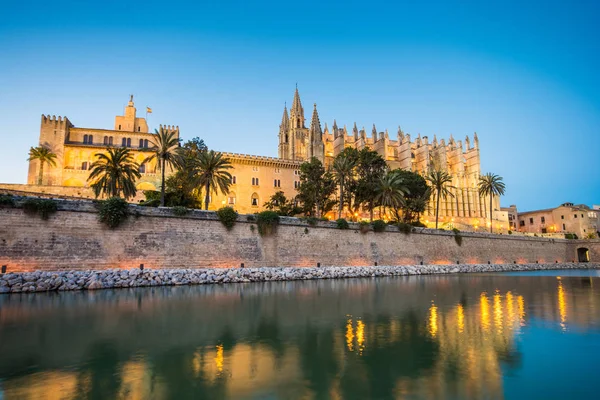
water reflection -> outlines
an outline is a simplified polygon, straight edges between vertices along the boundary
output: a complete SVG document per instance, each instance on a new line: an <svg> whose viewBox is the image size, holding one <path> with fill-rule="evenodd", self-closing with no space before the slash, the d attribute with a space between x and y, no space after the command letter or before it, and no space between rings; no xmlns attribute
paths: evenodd
<svg viewBox="0 0 600 400"><path fill-rule="evenodd" d="M182 287L76 293L1 296L0 306L0 399L46 398L129 398L133 399L192 398L218 399L223 398L502 398L510 384L506 377L520 375L529 337L537 341L540 329L561 331L563 335L599 335L600 317L595 313L600 297L594 288L595 278L474 275L297 282L199 287Z"/></svg>

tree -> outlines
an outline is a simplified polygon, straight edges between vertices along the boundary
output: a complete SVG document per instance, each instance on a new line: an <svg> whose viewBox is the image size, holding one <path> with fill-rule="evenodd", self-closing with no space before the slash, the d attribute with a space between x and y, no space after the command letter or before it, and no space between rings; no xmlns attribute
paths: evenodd
<svg viewBox="0 0 600 400"><path fill-rule="evenodd" d="M283 191L278 191L272 196L269 201L264 203L264 207L268 210L272 210L277 212L281 216L292 216L300 213L301 212L300 208L296 206L296 203L293 198L288 200Z"/></svg>
<svg viewBox="0 0 600 400"><path fill-rule="evenodd" d="M410 223L418 221L420 214L424 212L427 206L431 192L429 187L425 178L418 174L408 170L396 169L389 172L395 174L401 177L405 186L409 190L405 193L404 202L401 207L403 215L403 222Z"/></svg>
<svg viewBox="0 0 600 400"><path fill-rule="evenodd" d="M160 130L156 130L153 138L151 142L153 154L145 159L144 162L148 162L154 159L157 159L158 166L161 171L161 206L164 206L165 202L165 174L167 165L168 167L175 168L181 160L181 153L179 140L175 131L170 131L161 126Z"/></svg>
<svg viewBox="0 0 600 400"><path fill-rule="evenodd" d="M362 205L366 207L370 212L370 220L373 221L373 216L375 189L379 183L382 177L384 177L388 170L388 166L386 162L378 153L367 148L363 148L359 153L356 171L358 178L356 186L355 201L355 207L357 208Z"/></svg>
<svg viewBox="0 0 600 400"><path fill-rule="evenodd" d="M374 192L374 201L376 205L384 208L384 215L386 207L392 208L394 211L397 219L399 219L399 214L398 210L401 208L405 201L405 195L410 191L405 184L403 178L398 174L390 172L379 180Z"/></svg>
<svg viewBox="0 0 600 400"><path fill-rule="evenodd" d="M302 202L305 214L309 214L318 217L330 210L335 205L335 201L331 200L331 196L334 192L336 188L335 181L332 174L324 168L321 162L313 156L310 161L304 162L300 167L300 185L298 189L298 194L297 198Z"/></svg>
<svg viewBox="0 0 600 400"><path fill-rule="evenodd" d="M438 229L438 225L439 205L441 197L446 198L449 196L454 197L454 196L449 189L453 189L455 188L449 184L452 182L452 176L446 172L441 170L433 170L427 175L426 179L430 184L435 193L436 199L436 208L435 212L436 222L436 229Z"/></svg>
<svg viewBox="0 0 600 400"><path fill-rule="evenodd" d="M30 148L28 161L38 160L40 164L38 180L38 185L42 185L44 164L47 163L52 166L56 166L56 162L55 160L57 156L51 150L44 146L37 147L32 147Z"/></svg>
<svg viewBox="0 0 600 400"><path fill-rule="evenodd" d="M224 157L222 153L211 150L202 152L198 154L196 167L197 173L197 182L205 191L205 209L208 210L210 197L210 193L218 194L220 192L228 195L232 177L228 170L233 168L229 159Z"/></svg>
<svg viewBox="0 0 600 400"><path fill-rule="evenodd" d="M503 178L495 174L487 173L479 177L479 184L478 182L480 196L490 196L489 218L490 216L490 233L493 233L493 229L492 216L493 212L492 208L493 196L499 196L504 195L505 191L505 185L503 182Z"/></svg>
<svg viewBox="0 0 600 400"><path fill-rule="evenodd" d="M135 163L130 148L117 148L109 147L106 154L102 153L95 154L97 160L91 164L90 168L91 172L87 180L93 182L91 186L97 198L101 193L108 197L120 197L122 192L125 199L136 196L135 181L141 177L139 170L139 164Z"/></svg>
<svg viewBox="0 0 600 400"><path fill-rule="evenodd" d="M334 158L332 171L340 190L339 206L338 213L338 218L341 218L342 211L344 207L344 203L345 185L347 181L354 178L356 166L358 161L358 151L353 148L346 148Z"/></svg>

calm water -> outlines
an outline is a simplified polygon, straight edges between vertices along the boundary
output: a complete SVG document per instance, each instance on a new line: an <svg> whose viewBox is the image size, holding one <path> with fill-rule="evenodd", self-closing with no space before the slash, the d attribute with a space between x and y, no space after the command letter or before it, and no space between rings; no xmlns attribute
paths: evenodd
<svg viewBox="0 0 600 400"><path fill-rule="evenodd" d="M557 399L596 398L600 363L600 278L596 271L569 271L533 274L489 274L387 278L139 289L72 293L0 296L0 399L52 398L213 399L326 399L409 398Z"/></svg>

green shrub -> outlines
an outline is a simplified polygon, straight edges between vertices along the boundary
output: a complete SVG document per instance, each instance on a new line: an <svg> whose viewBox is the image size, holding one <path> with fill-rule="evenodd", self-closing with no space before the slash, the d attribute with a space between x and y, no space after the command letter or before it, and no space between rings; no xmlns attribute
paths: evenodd
<svg viewBox="0 0 600 400"><path fill-rule="evenodd" d="M576 234L570 233L566 233L565 236L566 240L567 239L575 240L579 238L578 237ZM534 236L537 236L535 233Z"/></svg>
<svg viewBox="0 0 600 400"><path fill-rule="evenodd" d="M460 233L460 230L456 228L451 229L454 233L454 239L458 246L462 246L462 242L463 238Z"/></svg>
<svg viewBox="0 0 600 400"><path fill-rule="evenodd" d="M190 210L188 208L181 206L175 206L173 207L172 208L172 213L177 216L184 216L188 214Z"/></svg>
<svg viewBox="0 0 600 400"><path fill-rule="evenodd" d="M405 234L409 234L412 232L413 228L414 227L409 224L401 222L399 222L395 225L398 227L399 231Z"/></svg>
<svg viewBox="0 0 600 400"><path fill-rule="evenodd" d="M364 221L360 221L359 224L359 229L361 233L366 233L370 231L371 230L371 226L368 222Z"/></svg>
<svg viewBox="0 0 600 400"><path fill-rule="evenodd" d="M254 225L250 225L250 229L252 233L253 232L255 231L255 226Z"/></svg>
<svg viewBox="0 0 600 400"><path fill-rule="evenodd" d="M508 233L510 235L514 234L513 233L512 230L509 230Z"/></svg>
<svg viewBox="0 0 600 400"><path fill-rule="evenodd" d="M322 217L318 219L321 221L327 222L330 220L326 217Z"/></svg>
<svg viewBox="0 0 600 400"><path fill-rule="evenodd" d="M15 206L15 202L13 196L8 194L0 194L0 206L14 207Z"/></svg>
<svg viewBox="0 0 600 400"><path fill-rule="evenodd" d="M257 214L257 219L258 231L261 236L265 236L269 235L275 231L278 225L279 221L279 216L277 212L271 211L264 211Z"/></svg>
<svg viewBox="0 0 600 400"><path fill-rule="evenodd" d="M376 220L371 223L371 224L373 228L374 232L384 232L386 229L387 225L385 221L381 220Z"/></svg>
<svg viewBox="0 0 600 400"><path fill-rule="evenodd" d="M346 219L342 218L341 218L337 220L336 223L338 229L347 229L349 228L349 224Z"/></svg>
<svg viewBox="0 0 600 400"><path fill-rule="evenodd" d="M110 228L115 228L121 224L122 222L126 220L129 214L129 207L127 202L123 199L119 197L113 197L101 202L99 213L99 220Z"/></svg>
<svg viewBox="0 0 600 400"><path fill-rule="evenodd" d="M256 221L256 216L254 215L247 215L246 219L248 220L246 221L252 222Z"/></svg>
<svg viewBox="0 0 600 400"><path fill-rule="evenodd" d="M228 230L232 229L235 224L236 220L237 220L238 214L232 207L222 207L216 212L218 217L221 222Z"/></svg>
<svg viewBox="0 0 600 400"><path fill-rule="evenodd" d="M40 216L44 220L48 220L49 216L57 211L57 204L54 200L44 199L28 199L24 201L22 206L24 210L24 212L31 215L36 214Z"/></svg>
<svg viewBox="0 0 600 400"><path fill-rule="evenodd" d="M307 225L314 226L312 227L316 226L319 219L315 217L307 217L302 219L309 224Z"/></svg>
<svg viewBox="0 0 600 400"><path fill-rule="evenodd" d="M160 205L160 199L154 199L152 200L147 200L140 203L139 202L139 206L148 207L159 207Z"/></svg>
<svg viewBox="0 0 600 400"><path fill-rule="evenodd" d="M425 228L428 227L420 221L415 221L410 224L414 227L418 227Z"/></svg>

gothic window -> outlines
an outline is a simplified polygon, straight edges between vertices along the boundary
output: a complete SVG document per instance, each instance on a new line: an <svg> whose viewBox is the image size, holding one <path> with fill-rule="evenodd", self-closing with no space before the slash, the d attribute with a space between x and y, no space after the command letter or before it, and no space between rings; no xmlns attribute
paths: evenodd
<svg viewBox="0 0 600 400"><path fill-rule="evenodd" d="M274 187L279 188L280 186L280 180L276 179L274 181Z"/></svg>
<svg viewBox="0 0 600 400"><path fill-rule="evenodd" d="M109 137L109 143L107 144L112 145L113 145L113 137L111 137L113 136Z"/></svg>
<svg viewBox="0 0 600 400"><path fill-rule="evenodd" d="M88 144L93 144L93 135L88 135Z"/></svg>
<svg viewBox="0 0 600 400"><path fill-rule="evenodd" d="M146 138L144 141L144 148L148 148L148 141Z"/></svg>
<svg viewBox="0 0 600 400"><path fill-rule="evenodd" d="M104 145L108 145L109 144L109 140L108 136L104 136L103 143Z"/></svg>
<svg viewBox="0 0 600 400"><path fill-rule="evenodd" d="M287 145L288 141L288 134L285 134L285 142Z"/></svg>
<svg viewBox="0 0 600 400"><path fill-rule="evenodd" d="M257 193L253 193L251 197L251 205L255 207L258 207L259 202L259 198Z"/></svg>
<svg viewBox="0 0 600 400"><path fill-rule="evenodd" d="M139 148L143 148L144 146L144 141L143 139L139 139Z"/></svg>
<svg viewBox="0 0 600 400"><path fill-rule="evenodd" d="M126 138L122 138L122 147L126 147L127 145L127 140Z"/></svg>
<svg viewBox="0 0 600 400"><path fill-rule="evenodd" d="M259 178L254 178L253 176L252 181L252 185L254 186L258 186L259 184Z"/></svg>
<svg viewBox="0 0 600 400"><path fill-rule="evenodd" d="M299 129L300 125L300 118L297 118L297 126Z"/></svg>

